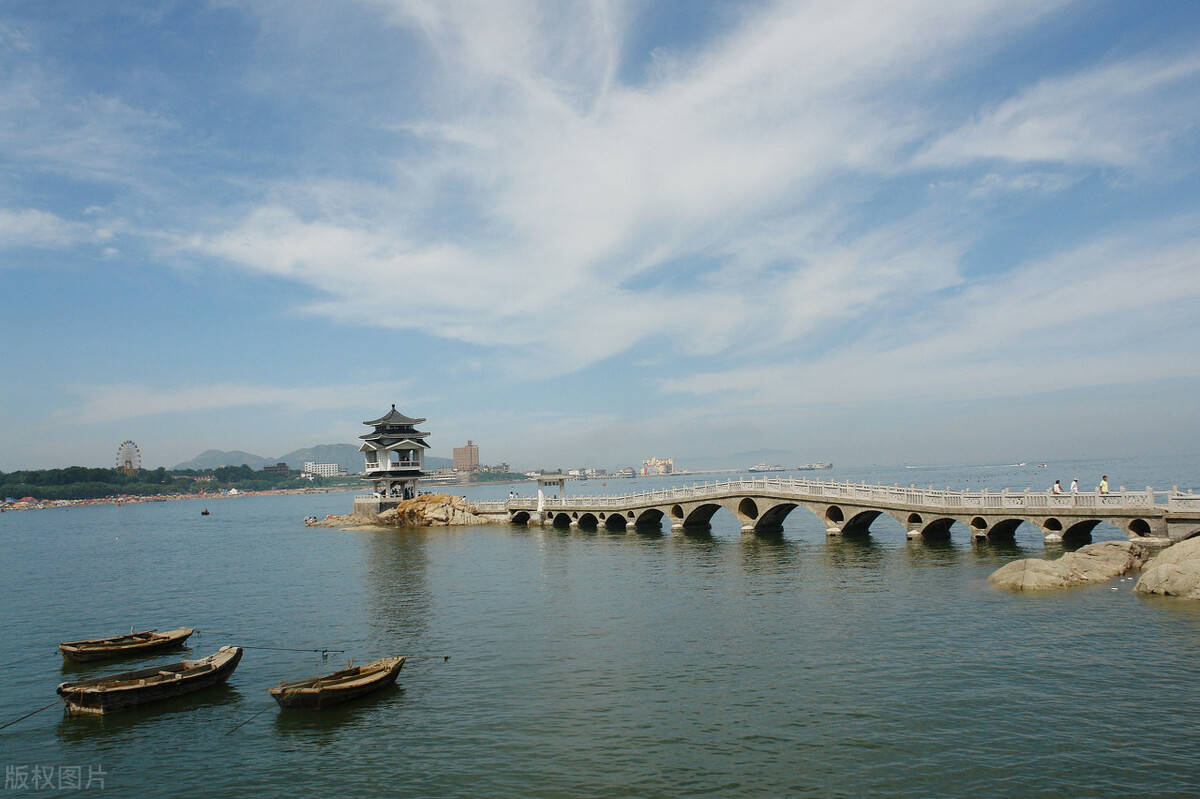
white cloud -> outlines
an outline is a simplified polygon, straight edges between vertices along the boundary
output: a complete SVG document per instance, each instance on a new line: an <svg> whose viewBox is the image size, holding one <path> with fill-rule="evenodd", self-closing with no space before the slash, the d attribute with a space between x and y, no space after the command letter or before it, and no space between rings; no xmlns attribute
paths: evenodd
<svg viewBox="0 0 1200 799"><path fill-rule="evenodd" d="M1189 55L1172 59L1161 56L1135 59L1087 69L1069 76L1044 80L929 144L915 159L917 165L954 166L976 159L995 159L1021 162L1038 161L1107 164L1125 167L1143 165L1165 149L1173 137L1195 127L1200 118L1200 57Z"/></svg>
<svg viewBox="0 0 1200 799"><path fill-rule="evenodd" d="M651 338L684 351L715 352L729 346L770 312L785 314L774 335L798 337L823 323L954 284L960 242L924 234L897 235L906 223L857 233L837 219L840 241L791 236L802 249L783 252L778 234L761 234L763 227L808 223L833 211L820 192L832 177L849 172L891 172L903 151L930 128L896 91L912 83L936 83L942 69L1005 31L1021 28L1055 7L1042 3L829 3L768 8L702 51L678 58L641 87L616 81L626 14L621 6L595 3L584 16L549 4L370 2L390 23L420 34L436 56L429 80L439 88L430 107L392 125L431 146L418 157L398 159L389 197L376 186L290 183L221 228L182 239L181 248L313 286L324 296L306 309L344 322L423 330L437 336L537 353L557 369L588 365ZM604 336L546 337L546 319L558 313L604 318ZM781 285L751 281L768 249L783 274ZM716 259L713 275L688 278L691 263ZM351 198L359 189L379 201L371 208ZM711 320L698 337L693 320Z"/></svg>
<svg viewBox="0 0 1200 799"><path fill-rule="evenodd" d="M52 248L67 246L74 244L91 237L87 227L77 223L67 221L52 213L35 209L12 210L0 208L0 249L8 247L29 247Z"/></svg>
<svg viewBox="0 0 1200 799"><path fill-rule="evenodd" d="M1200 298L1200 239L1195 238L1195 218L1185 217L1120 236L1105 238L1003 274L984 277L931 303L927 308L907 314L869 336L811 357L705 373L660 382L661 392L728 398L728 386L742 387L735 397L722 403L744 409L772 409L843 402L880 404L907 399L978 399L1185 377L1200 377L1200 361L1191 345L1200 329L1193 312ZM1144 244L1156 240L1169 242L1156 246Z"/></svg>

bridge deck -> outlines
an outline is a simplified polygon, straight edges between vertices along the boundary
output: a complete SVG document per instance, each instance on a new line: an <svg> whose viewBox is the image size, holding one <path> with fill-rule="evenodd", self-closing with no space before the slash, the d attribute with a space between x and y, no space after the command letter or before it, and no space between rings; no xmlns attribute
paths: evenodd
<svg viewBox="0 0 1200 799"><path fill-rule="evenodd" d="M810 502L833 500L850 500L894 508L938 510L993 509L1043 511L1047 509L1095 509L1121 515L1169 506L1172 498L1193 496L1164 491L1121 491L1105 494L1086 492L1057 494L1031 491L971 492L859 483L828 482L789 478L762 478L724 481L617 495L583 495L543 499L543 508L582 510L629 510L671 502L683 502L764 494ZM514 500L473 503L483 510L537 510L537 498L519 498Z"/></svg>

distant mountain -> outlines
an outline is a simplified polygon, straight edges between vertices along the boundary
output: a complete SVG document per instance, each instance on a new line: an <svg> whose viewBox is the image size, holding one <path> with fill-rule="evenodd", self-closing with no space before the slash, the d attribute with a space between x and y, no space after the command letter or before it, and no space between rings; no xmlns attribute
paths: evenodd
<svg viewBox="0 0 1200 799"><path fill-rule="evenodd" d="M242 451L207 450L189 461L175 465L171 469L211 469L223 466L238 466L245 464L256 470L268 465L284 462L292 469L299 470L307 460L322 463L337 463L351 474L362 471L364 459L356 444L328 444L294 450L278 457L265 457ZM452 459L426 455L425 464L428 470L452 466Z"/></svg>
<svg viewBox="0 0 1200 799"><path fill-rule="evenodd" d="M352 473L362 471L364 459L357 446L350 444L327 444L306 448L298 449L280 456L271 463L280 462L288 463L289 468L297 470L303 467L304 462L311 461L322 463L336 463L343 468Z"/></svg>
<svg viewBox="0 0 1200 799"><path fill-rule="evenodd" d="M245 464L254 469L260 469L266 465L272 465L277 461L242 451L222 451L213 449L204 451L191 460L171 467L176 470L183 469L212 469L223 466L238 466Z"/></svg>

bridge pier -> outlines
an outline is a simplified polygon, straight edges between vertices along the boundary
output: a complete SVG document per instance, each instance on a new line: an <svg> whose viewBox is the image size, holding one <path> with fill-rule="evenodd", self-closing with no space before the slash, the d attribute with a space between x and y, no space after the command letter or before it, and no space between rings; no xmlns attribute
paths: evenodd
<svg viewBox="0 0 1200 799"><path fill-rule="evenodd" d="M836 537L842 535L842 528L835 526L830 526L826 528L826 533L827 537Z"/></svg>

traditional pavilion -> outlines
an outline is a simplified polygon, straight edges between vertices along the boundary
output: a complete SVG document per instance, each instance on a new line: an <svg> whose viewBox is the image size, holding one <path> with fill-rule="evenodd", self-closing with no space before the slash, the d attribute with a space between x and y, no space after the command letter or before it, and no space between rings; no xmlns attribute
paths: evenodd
<svg viewBox="0 0 1200 799"><path fill-rule="evenodd" d="M424 439L430 434L417 430L415 426L427 420L423 418L411 418L397 411L394 403L390 412L378 419L362 423L374 428L373 432L360 436L363 443L359 450L365 454L365 466L363 478L373 484L375 493L381 498L408 499L417 496L417 483L422 474L424 450L430 448Z"/></svg>

